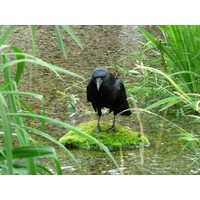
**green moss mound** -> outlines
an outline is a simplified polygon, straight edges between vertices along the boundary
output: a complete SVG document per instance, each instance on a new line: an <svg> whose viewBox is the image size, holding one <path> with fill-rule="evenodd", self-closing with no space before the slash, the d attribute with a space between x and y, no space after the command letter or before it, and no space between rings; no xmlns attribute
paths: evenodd
<svg viewBox="0 0 200 200"><path fill-rule="evenodd" d="M141 137L137 136L140 135L136 132L131 131L127 129L123 126L118 124L116 124L116 130L119 132L110 131L112 132L105 132L113 125L110 123L106 123L108 122L101 121L101 127L103 131L104 132L97 132L95 131L97 123L97 120L94 120L77 125L76 128L83 131L88 134L97 139L111 150L119 149L119 147L126 148L134 148L142 145L142 139L143 141L145 146L149 145L149 141L148 140L145 136ZM95 149L99 149L99 145L97 144L93 141L82 136L80 136L76 133L70 130L67 134L60 138L59 142L63 144L68 148L76 148Z"/></svg>

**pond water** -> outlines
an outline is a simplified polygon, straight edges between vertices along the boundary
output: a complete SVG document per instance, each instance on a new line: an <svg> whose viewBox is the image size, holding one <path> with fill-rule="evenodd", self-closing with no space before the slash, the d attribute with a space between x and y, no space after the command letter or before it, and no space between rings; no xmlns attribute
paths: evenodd
<svg viewBox="0 0 200 200"><path fill-rule="evenodd" d="M190 167L189 166L193 160L193 152L189 150L184 151L182 154L179 154L184 142L180 140L177 135L179 129L171 123L172 122L182 127L189 131L190 130L197 131L199 127L192 124L188 124L188 119L185 118L173 119L169 122L165 121L163 124L163 120L158 118L154 116L150 116L147 114L141 114L141 119L143 123L144 132L149 139L151 143L149 147L145 147L143 151L139 148L128 150L122 150L111 152L114 157L121 168L124 174L146 174L144 175L153 174L161 175L168 174L200 174L200 168L198 164L196 164ZM76 149L72 149L71 151L80 164L83 170L83 174L120 174L116 167L110 159L105 152L97 151L86 150ZM61 156L60 158L63 165L63 169L65 174L81 174L77 167L73 162L68 155L64 154L59 150ZM120 116L118 117L117 122L121 124L127 125L134 130L139 131L139 126L138 121L134 113L128 120ZM112 113L103 117L106 120L112 120ZM91 116L94 118L96 115ZM81 116L85 118L85 115ZM78 121L81 119L77 119Z"/></svg>
<svg viewBox="0 0 200 200"><path fill-rule="evenodd" d="M36 26L36 56L48 62L86 77L84 81L62 74L62 80L49 70L38 66L32 68L32 74L30 80L30 64L27 63L22 79L19 85L19 90L24 91L28 91L44 95L47 116L66 122L74 126L85 121L96 119L96 115L92 110L91 104L86 101L86 86L93 70L98 67L112 66L109 68L118 74L119 78L125 81L127 77L124 77L123 73L113 67L116 62L121 66L125 66L128 69L133 69L135 60L130 60L123 59L126 55L130 55L133 49L139 51L139 43L143 38L138 30L132 26L71 26L83 45L84 50L80 49L70 36L62 30L64 42L68 57L67 62L63 57L57 43L55 31L53 26ZM144 132L150 141L151 145L143 150L139 148L128 150L121 150L112 152L112 154L120 166L124 174L200 174L200 168L198 163L189 167L193 159L193 152L189 149L185 151L180 155L179 154L184 142L179 140L178 133L179 128L170 123L152 115L145 113L141 113L141 119L143 124ZM105 152L97 151L72 149L71 151L81 166L84 174L120 174L116 167ZM31 53L31 43L29 29L25 26L16 26L10 37L6 40L6 44L13 45L20 48L26 53ZM80 174L80 172L70 156L49 141L34 136L44 144L54 146L57 150L61 161L64 174ZM189 119L184 117L176 119L174 116L167 116L168 119L188 131L192 130L196 133L199 128L199 124L195 124L189 123ZM133 130L140 131L139 125L135 112L130 117L126 118L119 116L116 123L128 126ZM46 128L46 132L57 139L67 133L67 129L47 123ZM76 96L78 104L85 112L79 112L73 115L67 108L69 104L69 98L72 94ZM24 97L24 99L32 108L37 113L41 114L40 102L35 99ZM35 128L40 127L40 123L34 122L30 120L25 120L26 124ZM113 114L104 114L103 119L112 122ZM52 162L48 159L41 160L53 170ZM6 26L0 26L0 36L4 33ZM58 91L62 92L67 88L65 99Z"/></svg>

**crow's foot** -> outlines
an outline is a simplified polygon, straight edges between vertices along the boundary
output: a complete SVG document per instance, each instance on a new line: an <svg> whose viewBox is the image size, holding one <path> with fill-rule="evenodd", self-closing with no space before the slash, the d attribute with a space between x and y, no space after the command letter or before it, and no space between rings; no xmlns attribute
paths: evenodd
<svg viewBox="0 0 200 200"><path fill-rule="evenodd" d="M117 129L116 131L115 126L113 126L106 131L109 132L113 131L117 132Z"/></svg>
<svg viewBox="0 0 200 200"><path fill-rule="evenodd" d="M98 124L96 128L98 132L102 132L102 130Z"/></svg>

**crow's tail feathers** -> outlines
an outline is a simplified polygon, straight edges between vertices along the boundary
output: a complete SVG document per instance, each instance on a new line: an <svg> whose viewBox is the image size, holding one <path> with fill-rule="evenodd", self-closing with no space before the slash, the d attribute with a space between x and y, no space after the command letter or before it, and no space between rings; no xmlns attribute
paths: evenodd
<svg viewBox="0 0 200 200"><path fill-rule="evenodd" d="M128 109L128 107L124 107L120 110L120 115L122 115L122 116L128 116L132 114L130 110L127 110ZM122 112L122 111L127 110L128 111ZM122 112L122 113L121 112Z"/></svg>
<svg viewBox="0 0 200 200"><path fill-rule="evenodd" d="M128 116L132 114L131 111L126 111L120 114L120 115L124 116Z"/></svg>

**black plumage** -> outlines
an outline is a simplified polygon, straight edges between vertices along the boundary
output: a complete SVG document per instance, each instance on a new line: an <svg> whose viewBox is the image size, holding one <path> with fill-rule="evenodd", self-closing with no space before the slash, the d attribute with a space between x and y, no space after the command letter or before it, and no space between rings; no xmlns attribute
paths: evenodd
<svg viewBox="0 0 200 200"><path fill-rule="evenodd" d="M113 130L116 132L115 125L115 119L116 115L124 110L128 109L129 107L126 97L126 93L124 85L121 81L121 80L105 69L101 68L98 68L93 71L91 80L90 81L87 87L87 100L92 103L92 105L94 109L98 114L98 119L97 130L102 131L100 127L100 119L102 114L101 109L104 107L109 108L109 112L114 112L113 126L107 131L109 132ZM124 115L128 116L132 113L128 110L120 114L120 115Z"/></svg>

